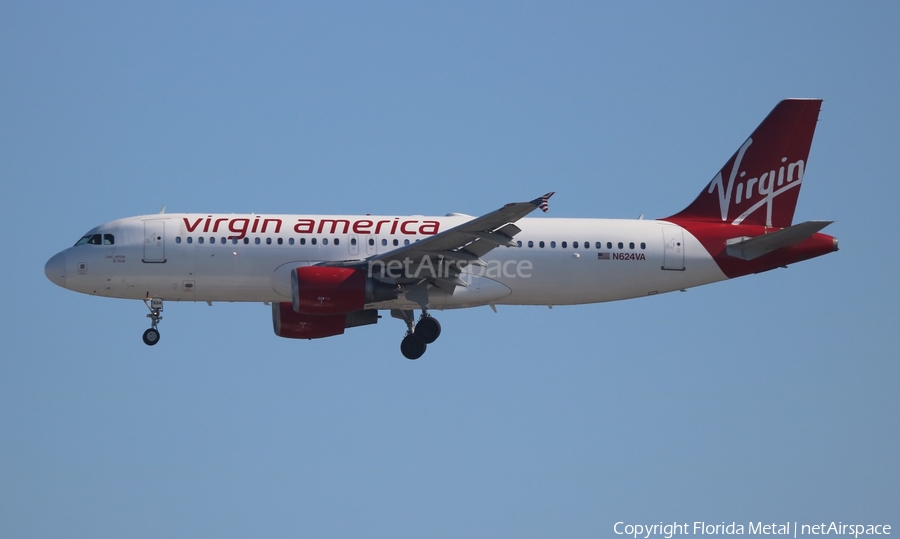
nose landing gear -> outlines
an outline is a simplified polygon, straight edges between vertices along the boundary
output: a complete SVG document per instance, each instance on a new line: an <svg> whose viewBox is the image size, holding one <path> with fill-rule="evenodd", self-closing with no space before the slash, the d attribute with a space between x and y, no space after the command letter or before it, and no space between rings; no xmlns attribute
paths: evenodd
<svg viewBox="0 0 900 539"><path fill-rule="evenodd" d="M157 326L162 319L161 313L163 309L163 300L156 298L144 301L151 313L146 316L151 319L151 328L147 329L143 334L143 341L147 346L152 346L158 343L160 336Z"/></svg>
<svg viewBox="0 0 900 539"><path fill-rule="evenodd" d="M433 318L424 310L418 322L414 324L414 314L412 310L403 310L395 309L391 311L391 315L404 321L407 325L407 330L406 334L401 342L401 352L406 359L415 360L421 357L427 349L427 345L433 343L441 335L441 326L437 319Z"/></svg>

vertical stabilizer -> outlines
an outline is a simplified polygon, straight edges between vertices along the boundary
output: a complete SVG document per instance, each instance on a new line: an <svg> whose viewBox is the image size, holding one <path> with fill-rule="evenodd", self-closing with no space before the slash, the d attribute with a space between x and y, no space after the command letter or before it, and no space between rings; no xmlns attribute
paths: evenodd
<svg viewBox="0 0 900 539"><path fill-rule="evenodd" d="M779 228L791 225L821 104L821 99L787 99L779 103L726 163L701 193L686 209L666 219L715 222L734 224L752 224Z"/></svg>

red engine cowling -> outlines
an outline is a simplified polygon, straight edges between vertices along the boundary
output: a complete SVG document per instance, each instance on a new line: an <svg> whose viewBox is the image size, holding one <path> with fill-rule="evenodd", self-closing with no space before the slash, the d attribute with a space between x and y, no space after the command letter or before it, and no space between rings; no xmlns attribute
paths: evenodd
<svg viewBox="0 0 900 539"><path fill-rule="evenodd" d="M363 270L340 267L322 266L305 266L292 269L292 309L298 313L321 316L342 314L362 310L365 304L397 298L396 287L376 281L366 275Z"/></svg>
<svg viewBox="0 0 900 539"><path fill-rule="evenodd" d="M341 314L326 316L311 315L294 312L291 303L284 302L273 305L273 325L275 334L281 337L301 339L312 339L328 337L343 334L345 327L345 315Z"/></svg>
<svg viewBox="0 0 900 539"><path fill-rule="evenodd" d="M297 268L292 271L292 292L293 310L299 313L321 315L340 314L362 309L365 302L365 275L362 271L348 268L323 266L306 266Z"/></svg>
<svg viewBox="0 0 900 539"><path fill-rule="evenodd" d="M312 339L328 337L343 334L346 328L377 323L378 315L377 310L356 311L344 314L326 315L313 315L297 313L293 310L292 302L273 303L272 308L273 327L275 334L281 337L300 339Z"/></svg>

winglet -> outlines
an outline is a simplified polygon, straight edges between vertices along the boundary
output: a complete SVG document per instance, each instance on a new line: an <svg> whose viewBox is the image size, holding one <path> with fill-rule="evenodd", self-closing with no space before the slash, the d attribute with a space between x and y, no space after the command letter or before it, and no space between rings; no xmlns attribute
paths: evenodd
<svg viewBox="0 0 900 539"><path fill-rule="evenodd" d="M556 192L550 192L529 202L531 204L540 208L544 213L548 212L549 208L548 202L550 197L552 197Z"/></svg>

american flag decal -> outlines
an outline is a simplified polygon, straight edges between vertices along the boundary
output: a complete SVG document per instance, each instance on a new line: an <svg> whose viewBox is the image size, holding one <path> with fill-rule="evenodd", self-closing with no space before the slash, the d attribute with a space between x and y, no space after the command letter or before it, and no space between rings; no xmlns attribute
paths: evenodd
<svg viewBox="0 0 900 539"><path fill-rule="evenodd" d="M598 253L598 260L610 260L610 253L608 252L604 252L602 253Z"/></svg>
<svg viewBox="0 0 900 539"><path fill-rule="evenodd" d="M530 200L530 204L539 207L544 213L548 212L549 207L548 202L549 198L556 192L550 192L542 196L531 201Z"/></svg>

